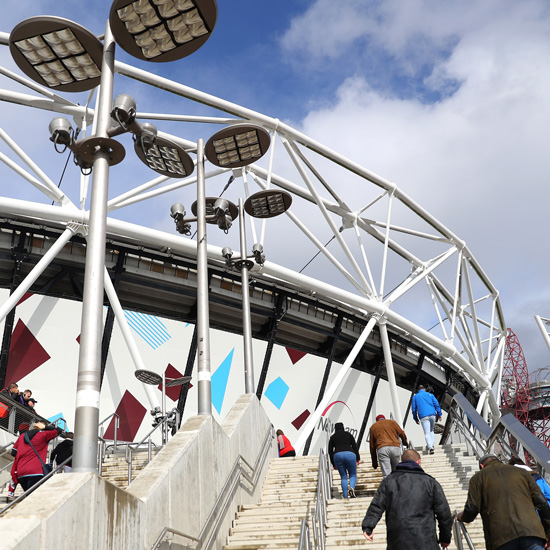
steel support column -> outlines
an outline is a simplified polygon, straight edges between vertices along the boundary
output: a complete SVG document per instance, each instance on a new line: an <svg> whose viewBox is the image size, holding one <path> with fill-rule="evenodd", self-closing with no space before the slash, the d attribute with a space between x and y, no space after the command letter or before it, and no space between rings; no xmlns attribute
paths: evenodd
<svg viewBox="0 0 550 550"><path fill-rule="evenodd" d="M197 325L195 325L191 343L188 354L184 376L192 376L197 350ZM190 385L189 383L184 383L181 387L177 405L177 409L179 412L180 426L182 420Z"/></svg>
<svg viewBox="0 0 550 550"><path fill-rule="evenodd" d="M372 408L381 376L381 370L383 359L382 357L379 357L378 363L374 380L372 386L370 395L361 426L358 436L357 443L360 448L360 444L361 445Z"/></svg>
<svg viewBox="0 0 550 550"><path fill-rule="evenodd" d="M331 348L325 369L324 375L321 384L316 404L316 409L324 395L330 373L336 346L340 332L343 319L343 315L339 314L334 330L334 334L332 337L332 341ZM313 436L313 430L312 430L305 444L303 454L304 456L308 454Z"/></svg>
<svg viewBox="0 0 550 550"><path fill-rule="evenodd" d="M269 336L263 363L256 391L257 398L261 400L266 379L270 363L275 340L275 338L279 322L285 314L282 307L285 296L281 292L277 297L277 301L275 311L271 321Z"/></svg>
<svg viewBox="0 0 550 550"><path fill-rule="evenodd" d="M100 356L103 320L104 274L109 169L109 153L103 148L95 153L93 166L92 189L87 243L79 361L77 383L73 456L73 468L75 472L95 472L97 468L97 460L101 365ZM101 82L96 111L97 118L96 133L97 137L107 137L107 131L110 126L110 113L112 104L115 44L108 21L105 30L103 59L101 73Z"/></svg>
<svg viewBox="0 0 550 550"><path fill-rule="evenodd" d="M3 388L13 381L6 382L7 367L9 360L9 353L13 331L16 309L14 306L7 315L5 321L3 334L2 347L0 359L0 388ZM10 296L12 295L19 284L22 264L26 255L24 249L24 244L27 234L25 233L20 233L17 245L14 252L14 266L10 290Z"/></svg>
<svg viewBox="0 0 550 550"><path fill-rule="evenodd" d="M106 365L115 318L115 313L111 304L110 304L108 309L103 333L101 355L101 370L100 383L102 386ZM126 257L126 253L120 253L117 258L117 262L115 266L115 276L113 284L115 292L118 292L119 287L123 271L124 262Z"/></svg>

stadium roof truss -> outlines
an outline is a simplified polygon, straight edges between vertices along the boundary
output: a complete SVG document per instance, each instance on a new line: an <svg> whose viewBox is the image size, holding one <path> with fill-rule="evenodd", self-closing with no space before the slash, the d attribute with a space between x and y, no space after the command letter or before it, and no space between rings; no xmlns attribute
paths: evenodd
<svg viewBox="0 0 550 550"><path fill-rule="evenodd" d="M179 112L188 108L189 114L137 112L137 120L181 125L181 132L211 136L219 126L247 122L261 126L271 135L271 147L263 161L233 170L206 165L208 187L232 182L230 191L239 186L241 197L262 189L279 188L291 194L294 202L282 221L249 220L254 243L266 244L268 261L252 268L253 289L251 293L255 336L267 339L266 323L277 316L277 296L284 296L288 318L294 314L294 330L288 330L287 341L293 346L321 354L321 345L335 330L337 322L347 344L339 346L341 369L310 419L312 426L350 367L358 368L363 351L376 338L390 385L401 384L399 349L420 369L436 366L472 389L478 410L487 418L499 417L498 394L506 340L506 329L498 293L466 245L459 237L392 183L275 118L264 115L130 65L116 61L116 74L127 78L128 85L158 88L173 98ZM193 175L179 180L163 176L135 185L109 199L107 227L107 268L112 272L121 253L125 254L125 281L117 292L107 287L109 300L125 307L177 317L173 310L174 294L178 294L180 317L190 316L197 245L195 240L117 218L119 214L148 202L165 200L167 214L170 202L167 193L193 190L197 178ZM3 264L17 234L24 232L39 239L28 249L37 260L0 310L3 320L25 290L45 288L46 275L54 264L81 267L89 218L88 204L89 178L76 169L60 189L30 155L32 141L20 145L6 128L0 128L0 158L14 185L32 185L43 195L42 202L0 196L0 209ZM0 100L49 115L73 117L83 135L93 135L94 109L89 102L82 106L2 67L0 72L13 89L15 83L27 90L0 89ZM217 300L219 315L211 314L215 325L239 332L238 276L225 265L221 250L224 242L213 229L209 233L208 255L211 272L211 303ZM198 149L196 140L158 132L193 154ZM152 299L134 290L140 284L159 294ZM7 262L2 269L2 286L10 287ZM292 334L300 334L296 327L303 327L302 341L292 341ZM298 269L311 255L315 258L307 268ZM7 45L9 36L0 32L0 43ZM201 115L206 107L213 112L207 116ZM123 185L111 185L111 193ZM113 178L125 179L119 171Z"/></svg>

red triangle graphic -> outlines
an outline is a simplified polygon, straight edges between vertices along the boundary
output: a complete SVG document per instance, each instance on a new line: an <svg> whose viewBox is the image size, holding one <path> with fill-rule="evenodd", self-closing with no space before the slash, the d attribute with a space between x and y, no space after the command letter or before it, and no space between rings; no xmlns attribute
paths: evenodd
<svg viewBox="0 0 550 550"><path fill-rule="evenodd" d="M34 294L30 292L26 292L22 297L17 304L17 306L18 306L24 302Z"/></svg>
<svg viewBox="0 0 550 550"><path fill-rule="evenodd" d="M50 356L32 333L23 322L19 319L12 335L9 354L9 359L6 374L6 383L17 382L35 370L48 360Z"/></svg>
<svg viewBox="0 0 550 550"><path fill-rule="evenodd" d="M295 364L307 354L308 353L300 351L287 347L285 348L293 364Z"/></svg>

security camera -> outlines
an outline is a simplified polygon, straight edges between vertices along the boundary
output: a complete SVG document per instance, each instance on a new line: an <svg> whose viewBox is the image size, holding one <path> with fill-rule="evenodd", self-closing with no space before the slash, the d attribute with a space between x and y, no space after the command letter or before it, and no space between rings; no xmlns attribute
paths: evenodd
<svg viewBox="0 0 550 550"><path fill-rule="evenodd" d="M49 124L50 139L54 144L59 152L64 152L66 148L71 146L74 141L74 133L70 122L66 119L62 117L56 117ZM56 146L59 145L64 146L63 150L59 151Z"/></svg>
<svg viewBox="0 0 550 550"><path fill-rule="evenodd" d="M227 260L232 258L233 254L233 252L231 248L229 247L224 247L222 250L222 256Z"/></svg>
<svg viewBox="0 0 550 550"><path fill-rule="evenodd" d="M180 234L191 235L191 225L184 220L186 213L184 206L180 203L176 203L171 206L170 213L171 217L173 218L176 225L176 229Z"/></svg>
<svg viewBox="0 0 550 550"><path fill-rule="evenodd" d="M134 122L136 117L136 104L134 99L129 94L120 94L115 99L113 103L113 108L110 116L124 128L126 128Z"/></svg>
<svg viewBox="0 0 550 550"><path fill-rule="evenodd" d="M144 152L147 153L149 149L153 146L156 140L157 134L157 129L155 125L151 123L143 123L141 126L141 132L136 138L138 141L138 143Z"/></svg>
<svg viewBox="0 0 550 550"><path fill-rule="evenodd" d="M263 246L259 243L253 244L252 251L256 263L262 265L265 263L265 256L263 253Z"/></svg>
<svg viewBox="0 0 550 550"><path fill-rule="evenodd" d="M223 217L223 216L229 212L229 201L226 201L228 200L222 198L218 198L214 203L213 207L215 215L219 218Z"/></svg>
<svg viewBox="0 0 550 550"><path fill-rule="evenodd" d="M232 224L233 219L229 212L230 212L230 204L228 200L221 198L217 198L213 206L214 212L217 219L216 220L218 227L223 230L227 233L230 228Z"/></svg>
<svg viewBox="0 0 550 550"><path fill-rule="evenodd" d="M175 219L181 218L185 217L186 213L184 206L180 203L176 203L171 206L170 213L171 217Z"/></svg>

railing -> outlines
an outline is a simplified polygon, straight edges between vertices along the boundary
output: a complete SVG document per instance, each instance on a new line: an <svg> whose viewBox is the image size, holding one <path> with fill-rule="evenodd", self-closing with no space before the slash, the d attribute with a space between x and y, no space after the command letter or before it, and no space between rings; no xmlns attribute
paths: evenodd
<svg viewBox="0 0 550 550"><path fill-rule="evenodd" d="M153 428L139 443L130 443L126 444L125 455L126 462L128 463L128 485L130 485L132 481L132 465L133 453L140 450L145 445L147 445L148 457L148 464L152 459L152 447L157 445L153 444L152 437L157 430L162 430L163 440L164 442L164 436L166 424L172 419L172 413L168 413L167 415L160 419L158 423Z"/></svg>
<svg viewBox="0 0 550 550"><path fill-rule="evenodd" d="M504 461L508 461L512 456L521 456L532 468L536 468L541 476L550 475L550 450L532 433L511 414L505 415L499 418L495 426L491 428L462 394L456 394L451 405L441 443L452 443L456 441L466 443L469 452L479 458L489 452L493 452Z"/></svg>
<svg viewBox="0 0 550 550"><path fill-rule="evenodd" d="M309 526L306 518L302 518L299 540L299 550L310 550L311 546L310 533Z"/></svg>
<svg viewBox="0 0 550 550"><path fill-rule="evenodd" d="M235 490L243 478L255 489L264 463L268 455L274 435L273 426L267 432L257 457L254 466L250 465L246 459L239 454L226 481L200 533L198 538L192 536L169 527L164 528L155 542L151 550L157 550L168 533L178 535L196 542L193 550L209 550L215 541L220 525ZM243 467L243 463L250 470L251 474Z"/></svg>
<svg viewBox="0 0 550 550"><path fill-rule="evenodd" d="M453 536L457 550L464 550L464 546L462 543L462 536L465 539L469 549L472 550L476 550L471 538L467 528L466 530L466 525L457 519L458 513L456 509L453 515L455 520L453 524Z"/></svg>
<svg viewBox="0 0 550 550"><path fill-rule="evenodd" d="M330 461L328 455L320 448L319 460L317 489L316 493L315 512L312 521L313 541L315 550L325 550L325 530L327 523L327 503L331 496L332 478L332 471ZM302 521L299 542L299 550L307 550L311 547L310 530L307 520L304 518Z"/></svg>
<svg viewBox="0 0 550 550"><path fill-rule="evenodd" d="M120 423L120 416L116 413L112 413L103 420L99 424L100 433L98 439L99 443L98 450L98 459L97 463L98 475L101 476L102 474L103 463L105 458L107 444L107 440L105 440L104 435L105 432L104 425L107 421L114 417L115 421L114 427L113 442L113 452L117 452L118 436L118 431Z"/></svg>
<svg viewBox="0 0 550 550"><path fill-rule="evenodd" d="M20 428L28 429L33 423L41 421L47 425L51 423L49 420L39 415L31 408L20 404L10 398L6 397L4 394L0 394L0 401L9 408L8 414L4 417L0 419L0 428L1 428L13 434L17 435Z"/></svg>

